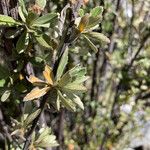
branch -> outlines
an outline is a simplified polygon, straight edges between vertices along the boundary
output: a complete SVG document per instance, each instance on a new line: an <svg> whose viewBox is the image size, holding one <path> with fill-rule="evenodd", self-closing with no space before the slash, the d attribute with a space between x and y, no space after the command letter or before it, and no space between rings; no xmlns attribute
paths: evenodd
<svg viewBox="0 0 150 150"><path fill-rule="evenodd" d="M127 67L127 71L128 70L132 67L134 62L141 51L143 47L148 39L150 35L150 33L147 33L144 38L143 38L139 47L135 54L133 56Z"/></svg>

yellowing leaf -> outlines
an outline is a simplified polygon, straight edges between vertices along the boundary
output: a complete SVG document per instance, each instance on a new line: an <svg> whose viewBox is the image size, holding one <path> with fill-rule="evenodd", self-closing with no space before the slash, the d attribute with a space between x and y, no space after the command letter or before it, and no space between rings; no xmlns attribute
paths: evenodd
<svg viewBox="0 0 150 150"><path fill-rule="evenodd" d="M79 31L82 32L85 28L87 25L89 21L89 15L88 14L82 17L78 27Z"/></svg>
<svg viewBox="0 0 150 150"><path fill-rule="evenodd" d="M40 79L34 76L35 75L30 75L29 79L27 80L30 82L35 85L45 85L46 83Z"/></svg>
<svg viewBox="0 0 150 150"><path fill-rule="evenodd" d="M51 85L53 85L53 81L54 77L53 75L52 68L47 65L45 67L45 71L44 69L43 74L47 82Z"/></svg>
<svg viewBox="0 0 150 150"><path fill-rule="evenodd" d="M40 89L37 87L35 88L29 93L24 97L23 101L27 101L39 98L43 96L44 95L49 91L50 87L47 87Z"/></svg>

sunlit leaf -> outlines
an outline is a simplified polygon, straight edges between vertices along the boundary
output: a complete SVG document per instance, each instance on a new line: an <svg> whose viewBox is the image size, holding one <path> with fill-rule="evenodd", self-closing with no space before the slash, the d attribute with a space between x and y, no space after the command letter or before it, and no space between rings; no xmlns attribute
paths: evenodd
<svg viewBox="0 0 150 150"><path fill-rule="evenodd" d="M60 109L60 100L58 95L56 101L56 105L58 112Z"/></svg>
<svg viewBox="0 0 150 150"><path fill-rule="evenodd" d="M79 14L82 18L84 15L84 10L83 9L79 9Z"/></svg>
<svg viewBox="0 0 150 150"><path fill-rule="evenodd" d="M36 142L36 143L40 143L41 140L46 136L50 134L51 134L51 128L45 127L47 128L41 128L39 132L40 132L40 134L37 139Z"/></svg>
<svg viewBox="0 0 150 150"><path fill-rule="evenodd" d="M54 76L53 73L52 68L47 65L45 67L45 71L44 69L43 74L48 84L53 85Z"/></svg>
<svg viewBox="0 0 150 150"><path fill-rule="evenodd" d="M4 102L8 99L11 93L11 91L10 90L6 90L1 97L1 101Z"/></svg>
<svg viewBox="0 0 150 150"><path fill-rule="evenodd" d="M35 85L45 85L46 83L42 80L38 78L33 75L30 75L28 79L28 81Z"/></svg>
<svg viewBox="0 0 150 150"><path fill-rule="evenodd" d="M72 101L72 100L65 98L60 91L58 91L59 99L60 99L62 104L69 110L74 111L76 111L75 103L73 102Z"/></svg>
<svg viewBox="0 0 150 150"><path fill-rule="evenodd" d="M58 144L56 140L56 136L52 135L51 133L51 129L47 127L45 128L41 128L39 133L41 134L37 137L37 139L33 142L34 144L34 146L40 148L38 147L44 148L58 146Z"/></svg>
<svg viewBox="0 0 150 150"><path fill-rule="evenodd" d="M38 147L44 148L51 147L55 147L59 145L56 141L56 136L52 135L47 135L47 136L42 139L42 140L38 145Z"/></svg>
<svg viewBox="0 0 150 150"><path fill-rule="evenodd" d="M35 0L35 3L40 7L43 9L45 8L46 4L46 0Z"/></svg>
<svg viewBox="0 0 150 150"><path fill-rule="evenodd" d="M59 80L63 73L68 61L68 49L66 49L61 58L57 71L56 75L56 79Z"/></svg>
<svg viewBox="0 0 150 150"><path fill-rule="evenodd" d="M82 86L84 85L79 84L75 84L69 83L71 84L68 84L62 88L69 92L70 91L80 93L86 92L87 91L86 87Z"/></svg>
<svg viewBox="0 0 150 150"><path fill-rule="evenodd" d="M32 100L39 98L43 96L49 91L50 87L47 87L40 89L37 87L35 88L29 93L24 97L23 101L27 101Z"/></svg>
<svg viewBox="0 0 150 150"><path fill-rule="evenodd" d="M73 102L83 110L84 110L84 106L80 98L81 97L79 97L73 93L65 92L64 95L65 93L66 97L73 101Z"/></svg>
<svg viewBox="0 0 150 150"><path fill-rule="evenodd" d="M45 15L38 18L32 22L32 26L36 26L41 27L46 24L50 23L52 19L53 19L57 17L57 14L55 13L49 13Z"/></svg>
<svg viewBox="0 0 150 150"><path fill-rule="evenodd" d="M0 87L4 87L5 81L5 79L0 79Z"/></svg>
<svg viewBox="0 0 150 150"><path fill-rule="evenodd" d="M10 26L21 25L21 23L20 23L11 17L4 15L0 15L0 27L1 25Z"/></svg>
<svg viewBox="0 0 150 150"><path fill-rule="evenodd" d="M99 6L98 6L94 8L90 11L91 16L96 17L102 14L103 10L103 7Z"/></svg>
<svg viewBox="0 0 150 150"><path fill-rule="evenodd" d="M29 14L28 13L25 6L25 1L23 0L19 0L19 6L23 7L22 8L22 12L24 13L25 17Z"/></svg>
<svg viewBox="0 0 150 150"><path fill-rule="evenodd" d="M78 95L73 95L76 97L72 100L83 110L84 110L84 106L80 98L81 97L76 96Z"/></svg>
<svg viewBox="0 0 150 150"><path fill-rule="evenodd" d="M24 0L19 0L19 5L18 9L19 15L24 23L25 21L26 23L26 18L28 14L28 13L25 7L25 3Z"/></svg>

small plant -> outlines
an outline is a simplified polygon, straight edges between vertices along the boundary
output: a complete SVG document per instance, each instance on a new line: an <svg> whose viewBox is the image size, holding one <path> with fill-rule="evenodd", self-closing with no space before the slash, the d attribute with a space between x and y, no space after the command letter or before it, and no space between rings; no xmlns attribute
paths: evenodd
<svg viewBox="0 0 150 150"><path fill-rule="evenodd" d="M41 114L44 113L44 109L46 109L46 105L52 106L58 111L65 108L71 111L76 111L77 107L78 107L84 110L84 103L81 101L82 93L86 92L86 88L83 83L89 78L86 75L86 67L82 67L81 62L70 67L70 55L78 55L71 52L72 45L78 46L78 40L88 44L90 49L92 49L95 53L98 52L97 46L93 43L99 44L100 43L110 43L109 39L103 34L94 31L102 19L103 7L97 6L88 13L85 14L83 9L79 8L83 5L82 1L70 1L60 13L56 12L47 13L43 13L46 4L46 0L35 0L35 5L30 5L23 0L19 0L18 10L20 19L15 19L5 15L0 15L0 25L3 29L8 28L4 38L11 40L15 39L17 42L13 45L11 58L15 61L16 66L9 70L9 76L5 76L1 81L1 86L4 90L1 99L2 102L11 102L17 109L18 105L22 105L23 112L16 119L12 119L11 136L14 139L10 142L5 143L13 149L18 149L18 148L26 150L28 149L33 150L40 147L42 149L48 147L58 146L55 136L51 134L51 129L48 127L41 128L39 122ZM43 76L41 76L42 73L36 69L43 71ZM35 76L35 70L39 74Z"/></svg>

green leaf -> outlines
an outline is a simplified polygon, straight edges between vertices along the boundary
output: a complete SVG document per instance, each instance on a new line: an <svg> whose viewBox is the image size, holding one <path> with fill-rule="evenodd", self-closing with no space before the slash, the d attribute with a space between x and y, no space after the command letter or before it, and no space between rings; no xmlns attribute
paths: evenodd
<svg viewBox="0 0 150 150"><path fill-rule="evenodd" d="M56 107L59 112L60 109L60 100L58 94L57 96L56 103Z"/></svg>
<svg viewBox="0 0 150 150"><path fill-rule="evenodd" d="M86 79L87 81L87 77L85 76L86 72L86 69L85 68L78 65L77 65L71 69L64 74L60 80L59 79L58 85L61 87L65 86L70 83L74 83L76 84L84 82Z"/></svg>
<svg viewBox="0 0 150 150"><path fill-rule="evenodd" d="M20 5L18 8L19 15L23 22L27 21L26 20L26 17L24 15L22 11L22 7Z"/></svg>
<svg viewBox="0 0 150 150"><path fill-rule="evenodd" d="M4 87L6 81L4 80L6 79L0 79L0 87Z"/></svg>
<svg viewBox="0 0 150 150"><path fill-rule="evenodd" d="M26 19L28 15L27 9L26 11L24 0L19 0L19 4L18 11L21 18L23 22L26 22Z"/></svg>
<svg viewBox="0 0 150 150"><path fill-rule="evenodd" d="M37 139L36 142L37 143L39 143L43 138L51 133L51 128L45 127L47 128L41 128L40 130L40 134Z"/></svg>
<svg viewBox="0 0 150 150"><path fill-rule="evenodd" d="M19 6L23 7L22 8L22 10L25 16L29 15L28 14L27 10L25 6L25 1L23 0L19 0Z"/></svg>
<svg viewBox="0 0 150 150"><path fill-rule="evenodd" d="M83 68L78 64L79 65L77 65L68 71L71 76L72 77L77 76L79 71Z"/></svg>
<svg viewBox="0 0 150 150"><path fill-rule="evenodd" d="M57 14L55 13L49 13L36 19L35 19L32 23L33 28L34 26L43 27L49 27L48 24L50 24L50 23L53 19L57 17Z"/></svg>
<svg viewBox="0 0 150 150"><path fill-rule="evenodd" d="M37 18L39 18L38 14L35 13L30 11L28 14L27 19L26 17L26 22L30 28L31 28L34 22Z"/></svg>
<svg viewBox="0 0 150 150"><path fill-rule="evenodd" d="M8 99L11 93L11 91L10 90L6 90L1 97L1 101L4 102Z"/></svg>
<svg viewBox="0 0 150 150"><path fill-rule="evenodd" d="M40 7L43 9L45 8L46 4L46 0L36 0L35 3Z"/></svg>
<svg viewBox="0 0 150 150"><path fill-rule="evenodd" d="M49 36L45 34L43 34L35 36L35 38L40 45L44 47L49 49L53 49L50 45L50 40L51 40Z"/></svg>
<svg viewBox="0 0 150 150"><path fill-rule="evenodd" d="M59 81L58 84L61 88L62 87L71 82L72 80L72 78L68 70L62 77Z"/></svg>
<svg viewBox="0 0 150 150"><path fill-rule="evenodd" d="M84 110L84 106L80 98L81 97L79 97L76 95L72 93L65 92L66 97L73 101L73 102L83 110Z"/></svg>
<svg viewBox="0 0 150 150"><path fill-rule="evenodd" d="M101 43L102 42L110 43L109 37L108 39L104 34L96 32L88 32L83 34L87 35L89 38L93 38L92 39Z"/></svg>
<svg viewBox="0 0 150 150"><path fill-rule="evenodd" d="M29 115L24 122L24 127L26 127L39 115L41 111L39 108L38 110L37 110Z"/></svg>
<svg viewBox="0 0 150 150"><path fill-rule="evenodd" d="M90 11L91 16L96 17L102 14L103 10L103 7L99 6L98 6L94 8Z"/></svg>
<svg viewBox="0 0 150 150"><path fill-rule="evenodd" d="M56 79L59 80L63 73L66 66L68 62L68 49L66 49L61 58L57 71L56 75Z"/></svg>
<svg viewBox="0 0 150 150"><path fill-rule="evenodd" d="M79 84L69 83L71 84L66 84L68 85L64 86L62 90L65 89L68 93L69 91L72 92L76 92L74 93L78 92L76 93L82 93L87 91L86 87L80 84Z"/></svg>
<svg viewBox="0 0 150 150"><path fill-rule="evenodd" d="M40 147L42 148L51 147L58 146L58 144L56 140L56 136L52 135L51 133L51 129L47 127L45 128L41 128L40 130L40 134L37 139L34 143L35 148L36 147Z"/></svg>
<svg viewBox="0 0 150 150"><path fill-rule="evenodd" d="M84 82L88 79L90 78L87 76L81 76L83 77L78 77L77 80L76 80L72 83L76 84L80 84Z"/></svg>
<svg viewBox="0 0 150 150"><path fill-rule="evenodd" d="M16 48L19 54L20 53L21 53L25 51L29 43L29 35L25 30L25 33L24 31L17 42L16 47Z"/></svg>
<svg viewBox="0 0 150 150"><path fill-rule="evenodd" d="M0 27L1 25L8 26L12 26L19 25L23 25L11 17L4 15L0 15Z"/></svg>
<svg viewBox="0 0 150 150"><path fill-rule="evenodd" d="M80 7L79 12L80 17L83 17L85 13L83 9L81 9Z"/></svg>
<svg viewBox="0 0 150 150"><path fill-rule="evenodd" d="M56 136L52 135L48 135L44 137L41 142L37 145L35 146L43 148L51 147L55 147L59 145L56 141Z"/></svg>
<svg viewBox="0 0 150 150"><path fill-rule="evenodd" d="M88 25L84 28L86 29L90 29L94 27L100 23L102 19L102 17L98 16L100 17L96 17L90 16L89 19Z"/></svg>
<svg viewBox="0 0 150 150"><path fill-rule="evenodd" d="M61 101L61 102L63 105L64 106L69 110L73 111L74 113L76 110L75 104L76 103L72 102L72 100L68 99L62 95L62 94L58 89L58 95Z"/></svg>
<svg viewBox="0 0 150 150"><path fill-rule="evenodd" d="M87 36L83 35L83 36L87 43L94 52L97 53L98 51L97 47L93 44Z"/></svg>
<svg viewBox="0 0 150 150"><path fill-rule="evenodd" d="M80 98L81 97L79 97L76 95L75 94L73 100L75 104L76 104L83 110L84 110L84 106Z"/></svg>

